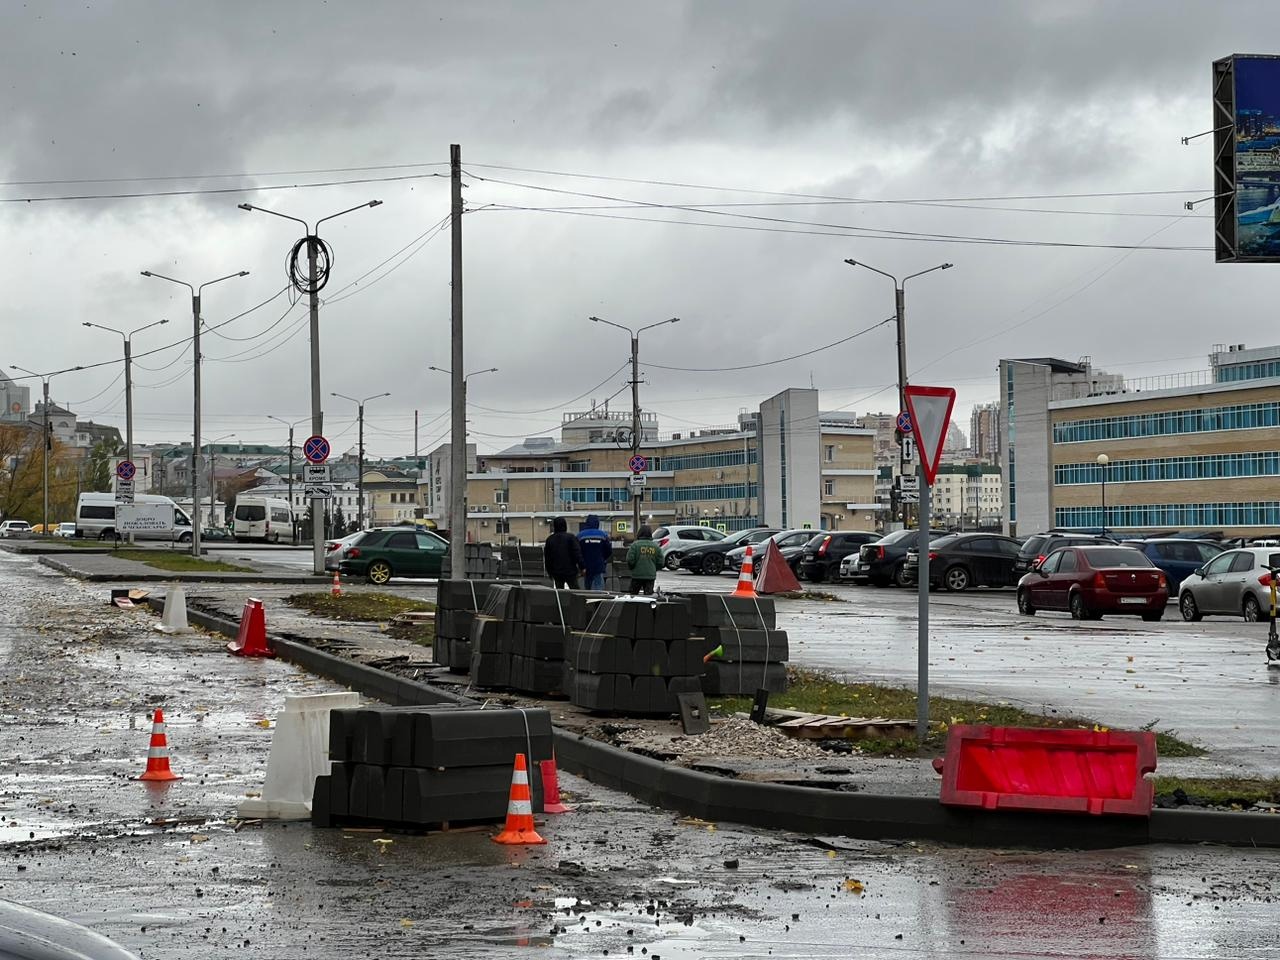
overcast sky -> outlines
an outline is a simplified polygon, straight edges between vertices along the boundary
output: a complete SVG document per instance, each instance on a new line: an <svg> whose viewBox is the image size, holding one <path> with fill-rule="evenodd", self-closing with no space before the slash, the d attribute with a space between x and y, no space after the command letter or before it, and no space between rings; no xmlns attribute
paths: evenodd
<svg viewBox="0 0 1280 960"><path fill-rule="evenodd" d="M285 256L301 227L235 206L245 201L311 220L375 198L385 202L323 226L337 258L320 317L326 428L339 450L355 443L354 404L328 395L391 393L367 406L367 445L374 456L411 453L416 408L424 453L444 439L447 415L449 354L448 230L419 246L448 212L447 149L460 142L467 178L465 228L466 368L501 368L471 382L471 432L483 451L554 431L565 400L578 409L624 389L627 336L587 321L592 314L637 327L676 315L682 322L643 334L641 359L668 367L709 368L761 363L829 344L893 314L890 281L841 261L856 258L900 277L949 260L955 268L907 283L908 367L914 382L957 386L965 431L971 404L998 398L995 370L1001 356L1083 357L1132 377L1201 368L1213 342L1279 343L1257 321L1274 316L1274 267L1214 264L1209 203L1186 215L1182 202L1210 194L1211 137L1183 146L1178 139L1210 128L1210 61L1231 52L1274 53L1257 45L1276 9L1268 2L710 2L682 3L168 2L0 4L1 199L228 189L230 193L0 204L0 363L46 371L118 358L120 338L80 326L85 320L125 329L168 318L135 340L135 354L191 336L190 302L185 289L138 275L145 268L197 283L239 270L252 274L205 290L204 322L214 326L283 290ZM812 356L747 371L693 372L647 367L641 400L669 432L723 423L785 386L818 386L824 409L893 410L896 363L892 324ZM301 421L310 414L306 312L283 296L204 338L204 436L282 443L285 432L265 414ZM141 442L190 440L191 354L177 347L138 361L134 429ZM120 365L56 376L52 396L86 418L125 425ZM264 187L345 180L379 181L272 191ZM1035 242L1015 245L937 239L938 235ZM1142 244L1191 249L1107 249Z"/></svg>

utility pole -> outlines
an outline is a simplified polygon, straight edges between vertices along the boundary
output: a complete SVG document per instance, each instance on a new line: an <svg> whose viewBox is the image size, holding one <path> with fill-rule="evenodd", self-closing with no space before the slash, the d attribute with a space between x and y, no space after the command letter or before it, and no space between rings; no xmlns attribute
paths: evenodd
<svg viewBox="0 0 1280 960"><path fill-rule="evenodd" d="M272 210L246 203L238 204L240 209L270 214L302 224L307 234L294 244L288 262L288 275L294 288L307 294L309 299L310 355L311 375L311 428L313 436L323 436L323 412L321 406L319 334L319 293L328 281L332 257L328 247L318 236L319 225L323 222L360 209L375 207L381 204L382 200L373 200L317 220L313 230L307 221ZM324 549L325 535L323 519L324 503L322 499L313 497L310 502L312 521L313 574L324 576ZM308 271L305 284L298 275L297 258L303 245L307 250ZM326 265L322 276L319 270L318 257L323 250Z"/></svg>
<svg viewBox="0 0 1280 960"><path fill-rule="evenodd" d="M39 377L42 381L44 449L42 459L43 512L42 519L43 535L48 536L48 463L52 449L52 438L50 420L50 400L49 385L51 377L56 374L39 374L25 368L12 364L10 368L35 377ZM73 370L82 370L83 366L75 366Z"/></svg>
<svg viewBox="0 0 1280 960"><path fill-rule="evenodd" d="M357 404L358 408L358 467L357 522L359 529L364 529L365 504L363 478L365 470L364 441L364 406L370 400L390 396L388 391L359 400L341 393L331 392L331 396L347 399Z"/></svg>
<svg viewBox="0 0 1280 960"><path fill-rule="evenodd" d="M415 409L414 414L414 438L413 453L415 461L417 460L419 452L419 411Z"/></svg>
<svg viewBox="0 0 1280 960"><path fill-rule="evenodd" d="M459 144L451 144L450 149L451 206L451 408L450 503L449 508L451 579L461 580L466 578L465 555L467 511L466 496L467 462L464 356L462 230L463 204L461 174L461 149Z"/></svg>
<svg viewBox="0 0 1280 960"><path fill-rule="evenodd" d="M945 270L953 267L952 263L943 263L904 277L901 282L893 275L862 262L846 258L845 263L851 266L864 268L888 278L894 283L895 293L895 311L897 346L899 412L906 411L905 389L908 384L906 360L905 304L905 283L909 280L937 270ZM904 477L908 475L906 449L902 430L897 431L900 452L899 467L899 475ZM910 512L910 504L900 501L901 517L904 529L909 526Z"/></svg>
<svg viewBox="0 0 1280 960"><path fill-rule="evenodd" d="M305 422L305 419L291 423L279 417L271 415L266 415L268 419L272 419L285 424L288 428L288 476L287 480L291 527L291 543L296 543L297 535L297 525L294 513L294 475L293 471L294 459L294 431L297 423Z"/></svg>

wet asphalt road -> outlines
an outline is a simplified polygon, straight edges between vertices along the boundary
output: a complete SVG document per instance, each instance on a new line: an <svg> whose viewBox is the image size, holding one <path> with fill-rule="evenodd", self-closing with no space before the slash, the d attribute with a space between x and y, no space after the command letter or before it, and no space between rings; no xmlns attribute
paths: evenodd
<svg viewBox="0 0 1280 960"><path fill-rule="evenodd" d="M150 615L108 609L105 587L87 587L45 572L29 560L0 553L0 652L5 666L0 694L0 895L93 926L147 958L200 958L238 954L272 958L431 957L512 957L533 949L554 957L847 957L1280 957L1275 928L1280 853L1202 848L1152 848L1059 854L815 840L690 821L641 806L630 798L566 777L580 809L541 825L548 846L516 849L492 845L487 831L417 836L346 830L315 830L305 824L236 825L232 819L238 799L260 785L271 733L262 723L280 709L285 693L325 692L329 685L274 662L247 662L227 656L216 637L169 638L152 632ZM166 788L148 788L130 779L143 768L152 707L166 708L175 768L187 779Z"/></svg>

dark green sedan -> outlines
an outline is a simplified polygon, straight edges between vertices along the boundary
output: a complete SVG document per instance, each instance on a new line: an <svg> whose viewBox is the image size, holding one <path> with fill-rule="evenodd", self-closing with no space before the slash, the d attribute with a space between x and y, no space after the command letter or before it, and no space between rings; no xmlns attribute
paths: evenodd
<svg viewBox="0 0 1280 960"><path fill-rule="evenodd" d="M434 533L398 527L369 530L348 548L346 556L339 564L340 574L350 576L364 576L373 584L385 584L393 577L438 578L441 572L443 561L448 551L448 542Z"/></svg>

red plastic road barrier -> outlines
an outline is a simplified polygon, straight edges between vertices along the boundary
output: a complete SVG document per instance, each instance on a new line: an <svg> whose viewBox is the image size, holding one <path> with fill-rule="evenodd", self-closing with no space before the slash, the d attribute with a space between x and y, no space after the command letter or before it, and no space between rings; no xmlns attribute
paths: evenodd
<svg viewBox="0 0 1280 960"><path fill-rule="evenodd" d="M226 645L229 652L236 655L250 657L274 657L275 653L268 645L265 628L265 614L262 602L257 599L250 598L246 602L242 615L237 638Z"/></svg>
<svg viewBox="0 0 1280 960"><path fill-rule="evenodd" d="M1155 734L1147 732L1093 731L957 725L949 729L945 759L933 761L943 778L940 801L948 805L996 809L1140 816L1149 816L1154 798L1154 784L1143 777L1157 768Z"/></svg>
<svg viewBox="0 0 1280 960"><path fill-rule="evenodd" d="M755 584L756 591L761 594L771 594L801 590L801 585L774 541L768 540L760 566L760 573Z"/></svg>

